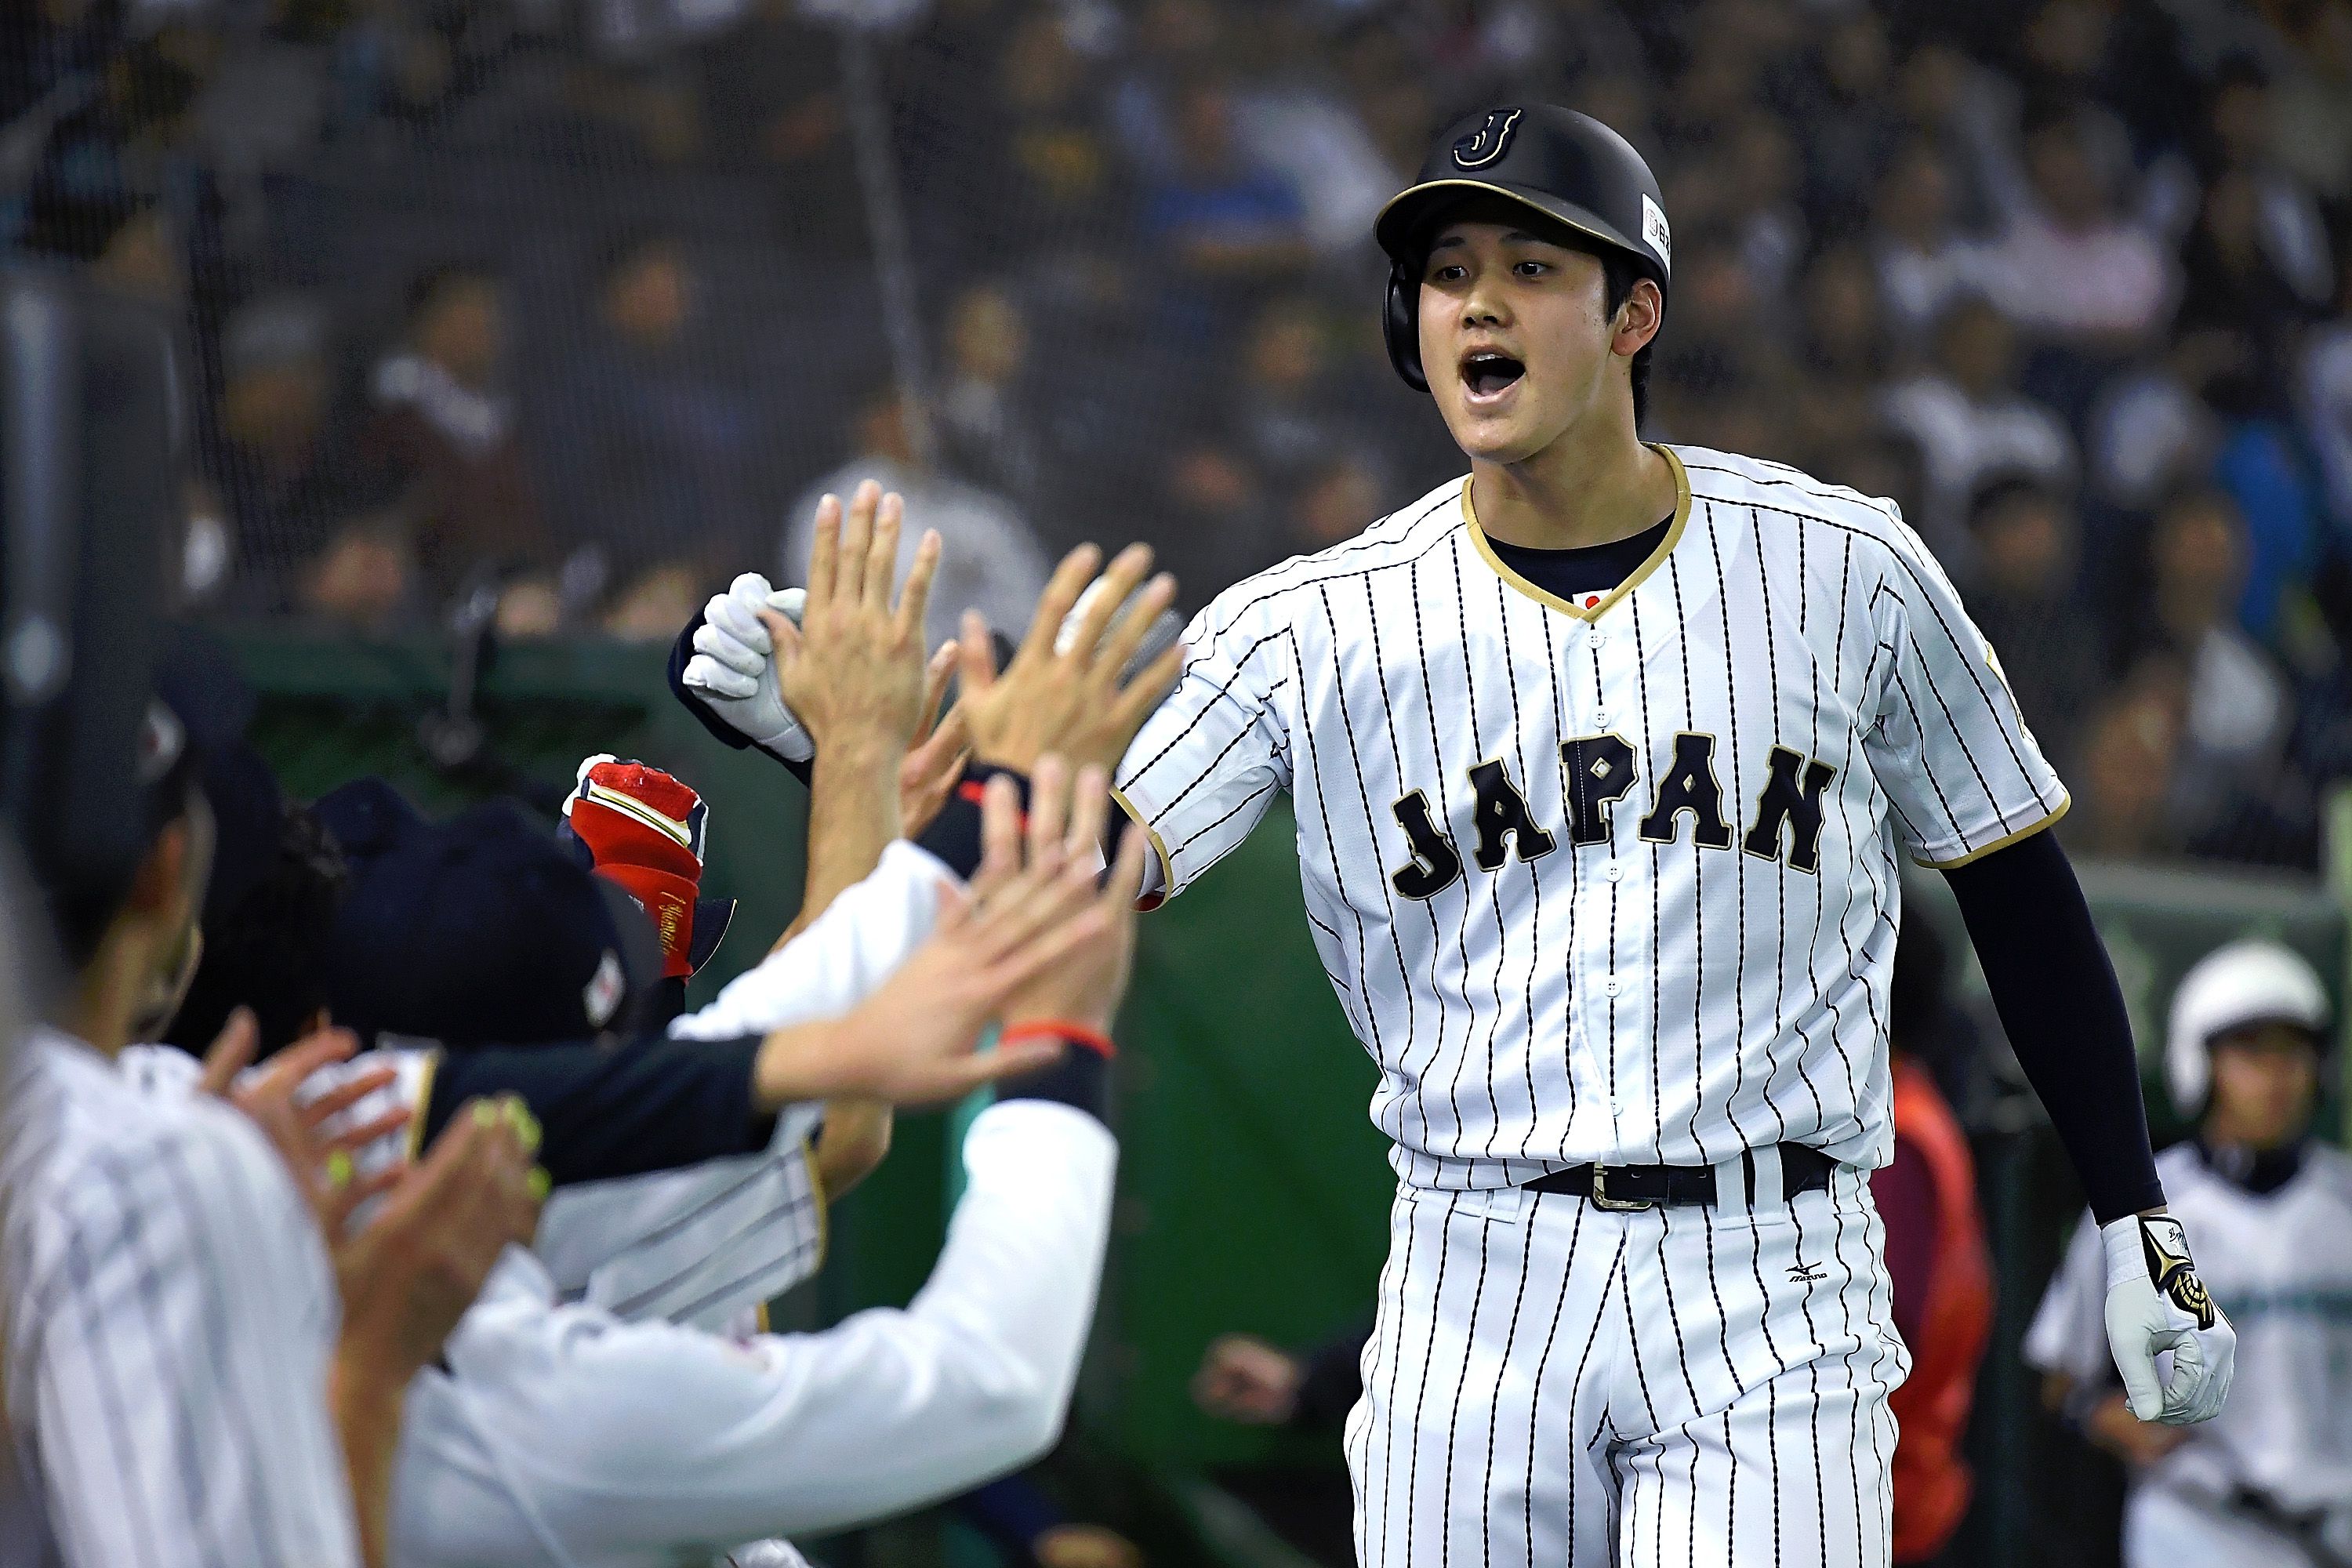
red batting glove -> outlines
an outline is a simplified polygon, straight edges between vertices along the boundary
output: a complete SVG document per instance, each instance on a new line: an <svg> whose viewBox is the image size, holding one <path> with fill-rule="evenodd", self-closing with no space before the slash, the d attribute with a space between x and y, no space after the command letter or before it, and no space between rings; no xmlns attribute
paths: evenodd
<svg viewBox="0 0 2352 1568"><path fill-rule="evenodd" d="M650 918L664 951L665 977L690 977L696 966L695 928L708 809L696 791L666 772L644 763L602 754L586 759L579 768L577 786L562 808L572 831L589 850L595 870L625 889Z"/></svg>

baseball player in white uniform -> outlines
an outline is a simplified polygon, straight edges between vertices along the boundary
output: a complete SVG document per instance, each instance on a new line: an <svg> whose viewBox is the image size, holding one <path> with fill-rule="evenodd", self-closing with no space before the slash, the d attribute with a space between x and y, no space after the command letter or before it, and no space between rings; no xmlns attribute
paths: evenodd
<svg viewBox="0 0 2352 1568"><path fill-rule="evenodd" d="M1433 398L1473 470L1330 550L1285 563L1222 594L1187 628L1181 680L1123 753L1118 798L1155 847L1154 898L1176 894L1245 837L1278 790L1292 794L1308 920L1342 1007L1383 1075L1370 1110L1396 1144L1391 1250L1348 1441L1364 1563L1885 1564L1890 1556L1887 1393L1905 1374L1865 1176L1891 1150L1885 1006L1899 911L1898 852L1947 870L2007 1030L2091 1194L2105 1251L2107 1338L2136 1412L2170 1423L2209 1418L2229 1385L2232 1333L2202 1289L2149 1155L2126 1013L2076 879L2048 828L2068 802L1948 579L1892 506L1754 458L1640 441L1649 345L1663 322L1673 239L1654 176L1607 127L1550 105L1512 105L1454 126L1375 230L1393 263L1384 327L1398 373ZM1019 772L1038 748L1022 743L969 624L963 675L978 763ZM748 662L729 627L709 616L688 630L695 653L730 671ZM1067 689L1027 647L1005 683L1033 703ZM1038 624L1051 627L1078 601L1072 558L1049 586ZM1114 605L1140 580L1130 551L1112 571Z"/></svg>
<svg viewBox="0 0 2352 1568"><path fill-rule="evenodd" d="M2050 1374L2053 1398L2088 1438L2123 1458L2134 1471L2122 1529L2126 1568L2339 1568L2352 1561L2352 1160L2309 1137L2331 1011L2320 977L2292 949L2249 939L2217 949L2188 972L2174 996L2166 1047L2168 1085L2179 1110L2198 1121L2198 1134L2158 1157L2171 1206L2197 1233L2206 1284L2239 1331L2237 1396L2215 1421L2189 1430L2137 1422L2115 1387L2101 1333L2102 1258L2095 1226L2079 1229L2024 1342L2026 1359Z"/></svg>
<svg viewBox="0 0 2352 1568"><path fill-rule="evenodd" d="M105 927L75 952L58 1026L34 1025L13 1056L0 1101L0 1316L7 1447L0 1464L0 1562L38 1568L141 1563L173 1568L266 1562L354 1568L362 1560L352 1496L327 1393L340 1326L335 1276L303 1195L261 1131L226 1103L151 1096L116 1068L118 1056L148 1009L170 1007L208 876L212 832L178 721L158 703L142 731L141 780L163 804L141 873ZM41 946L5 921L0 993L10 1034L24 1027L28 979L17 967Z"/></svg>
<svg viewBox="0 0 2352 1568"><path fill-rule="evenodd" d="M1951 584L1894 508L1770 462L1638 440L1638 406L1671 273L1671 234L1654 178L1630 145L1583 115L1531 104L1498 108L1454 126L1377 227L1394 265L1386 327L1399 373L1431 393L1473 469L1329 551L1288 562L1223 593L1189 626L1184 677L1117 770L1122 803L1154 840L1163 893L1178 893L1244 837L1278 789L1290 792L1313 938L1345 1011L1383 1075L1371 1107L1401 1181L1362 1397L1346 1432L1364 1563L1885 1564L1889 1547L1890 1390L1905 1374L1865 1173L1890 1153L1886 995L1899 910L1899 852L1953 873L2004 1019L2102 1208L2112 1348L2147 1415L2189 1421L2211 1414L2228 1380L2229 1328L2203 1300L2150 1167L2121 1003L2073 877L2045 829L2068 804Z"/></svg>

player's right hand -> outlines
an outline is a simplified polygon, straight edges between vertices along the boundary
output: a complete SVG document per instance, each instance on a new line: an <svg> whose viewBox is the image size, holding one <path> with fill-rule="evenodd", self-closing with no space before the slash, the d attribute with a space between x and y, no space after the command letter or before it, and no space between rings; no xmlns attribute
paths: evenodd
<svg viewBox="0 0 2352 1568"><path fill-rule="evenodd" d="M2109 1279L2104 1313L2110 1344L2132 1414L2141 1421L2182 1426L2206 1421L2220 1412L2233 1376L2236 1333L2197 1275L2180 1222L2166 1214L2130 1215L2101 1227ZM2168 1351L2173 1360L2168 1382L2160 1375L2156 1357Z"/></svg>
<svg viewBox="0 0 2352 1568"><path fill-rule="evenodd" d="M804 612L805 591L795 587L774 591L762 574L749 572L736 577L727 592L711 597L691 641L695 650L680 678L725 722L758 746L784 760L805 763L814 757L814 742L782 698L772 662L774 643L759 613L770 610L798 625Z"/></svg>

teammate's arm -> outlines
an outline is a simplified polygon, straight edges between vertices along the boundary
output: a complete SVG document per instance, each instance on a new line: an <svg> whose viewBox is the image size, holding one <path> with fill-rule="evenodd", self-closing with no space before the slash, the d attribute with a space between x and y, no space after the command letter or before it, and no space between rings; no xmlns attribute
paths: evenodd
<svg viewBox="0 0 2352 1568"><path fill-rule="evenodd" d="M991 785L985 900L1000 912L947 921L950 935L1003 918L1024 925L1073 893L1085 905L1079 937L999 997L1009 1054L1024 1065L974 1122L963 1147L968 1181L933 1276L907 1310L866 1311L819 1335L762 1336L740 1344L651 1324L563 1335L558 1376L539 1375L531 1397L551 1418L541 1467L564 1474L579 1539L660 1549L824 1529L887 1516L951 1494L1036 1458L1057 1435L1084 1346L1108 1226L1117 1146L1103 1121L1108 1088L1105 1033L1129 974L1142 843L1132 843L1099 889L1091 855L1108 805L1102 773L1088 769L1073 795L1066 771L1050 759L1040 764L1022 873L1002 875L1023 838L1009 784ZM942 970L922 988L935 1007L955 1008L964 988ZM480 1376L496 1380L503 1357L485 1341ZM472 1349L461 1335L450 1356L464 1378ZM877 1067L876 1083L903 1076Z"/></svg>

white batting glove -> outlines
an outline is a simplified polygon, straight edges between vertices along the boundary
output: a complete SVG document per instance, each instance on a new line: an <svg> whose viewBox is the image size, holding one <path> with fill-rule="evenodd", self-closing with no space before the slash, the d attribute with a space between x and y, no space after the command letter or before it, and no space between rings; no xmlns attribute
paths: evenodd
<svg viewBox="0 0 2352 1568"><path fill-rule="evenodd" d="M749 572L736 577L727 593L713 596L705 606L704 622L691 638L695 651L680 674L683 684L695 690L718 716L757 746L790 762L807 762L814 756L814 742L782 700L772 660L773 638L757 614L762 608L774 610L799 625L807 595L800 587L772 591L765 576Z"/></svg>
<svg viewBox="0 0 2352 1568"><path fill-rule="evenodd" d="M2198 1278L2181 1224L2170 1215L2128 1216L2102 1226L2108 1285L2104 1313L2109 1342L2133 1415L2140 1420L2183 1426L2208 1420L2220 1412L2233 1375L2236 1333ZM2159 1377L2157 1356L2168 1350L2173 1359L2169 1382Z"/></svg>

